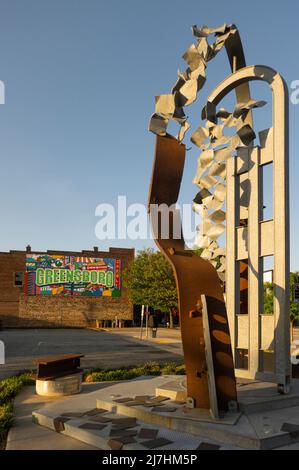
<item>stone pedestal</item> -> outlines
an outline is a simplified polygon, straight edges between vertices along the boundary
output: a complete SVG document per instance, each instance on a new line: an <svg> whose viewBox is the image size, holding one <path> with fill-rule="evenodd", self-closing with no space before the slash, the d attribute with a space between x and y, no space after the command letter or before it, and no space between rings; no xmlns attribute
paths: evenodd
<svg viewBox="0 0 299 470"><path fill-rule="evenodd" d="M82 372L77 374L69 375L64 377L58 378L54 380L36 380L36 394L43 396L56 397L76 394L81 391L82 381Z"/></svg>
<svg viewBox="0 0 299 470"><path fill-rule="evenodd" d="M176 380L168 382L164 385L160 387L156 388L155 392L156 396L163 396L168 398L171 400L181 402L185 402L187 398L186 379L184 378L183 377L181 381Z"/></svg>

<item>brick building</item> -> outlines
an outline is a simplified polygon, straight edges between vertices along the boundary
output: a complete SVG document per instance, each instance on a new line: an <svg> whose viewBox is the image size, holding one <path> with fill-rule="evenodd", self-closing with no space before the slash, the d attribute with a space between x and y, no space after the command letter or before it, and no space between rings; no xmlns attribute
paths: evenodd
<svg viewBox="0 0 299 470"><path fill-rule="evenodd" d="M109 325L116 318L130 324L133 318L133 305L129 302L126 290L121 284L121 272L134 257L134 249L118 248L111 248L106 252L99 251L96 246L93 251L85 250L81 252L58 251L32 252L29 245L25 251L12 250L8 252L0 252L0 324L4 328L42 327L46 328L57 327L78 327L95 326L97 320L107 320Z"/></svg>

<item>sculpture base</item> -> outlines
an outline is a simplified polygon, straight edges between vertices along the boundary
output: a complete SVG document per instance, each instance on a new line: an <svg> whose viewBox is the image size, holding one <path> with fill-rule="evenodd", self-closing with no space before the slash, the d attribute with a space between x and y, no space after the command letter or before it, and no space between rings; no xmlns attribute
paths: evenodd
<svg viewBox="0 0 299 470"><path fill-rule="evenodd" d="M34 412L34 421L53 430L59 417L69 416L62 432L66 435L103 449L108 449L111 429L113 424L109 422L101 429L96 429L93 419L95 405L99 410L100 416L125 417L136 418L136 433L135 442L123 445L124 450L144 449L143 441L139 436L140 429L149 428L158 432L158 438L162 437L174 442L161 449L197 449L198 443L209 442L222 448L255 449L273 449L299 442L299 380L293 380L290 394L286 396L278 395L276 384L252 382L238 385L240 413L227 413L218 420L212 419L208 410L186 408L184 403L155 393L170 388L172 393L174 386L173 382L177 382L179 391L181 391L183 377L174 376L142 377L135 380L111 384L84 384L85 392L79 397L65 398ZM84 414L85 409L93 415ZM89 386L91 393L87 392Z"/></svg>
<svg viewBox="0 0 299 470"><path fill-rule="evenodd" d="M156 396L163 396L167 397L171 400L181 402L185 402L187 398L186 381L185 377L183 380L183 378L180 380L175 380L168 382L164 385L160 387L156 388L155 392Z"/></svg>

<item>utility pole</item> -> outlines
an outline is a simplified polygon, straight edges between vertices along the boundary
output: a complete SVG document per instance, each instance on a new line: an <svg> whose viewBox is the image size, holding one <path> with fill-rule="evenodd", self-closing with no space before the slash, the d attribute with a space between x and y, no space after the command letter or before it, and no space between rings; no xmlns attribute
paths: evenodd
<svg viewBox="0 0 299 470"><path fill-rule="evenodd" d="M143 325L144 311L144 305L142 305L141 314L141 321L140 336L140 340L142 340L143 329Z"/></svg>

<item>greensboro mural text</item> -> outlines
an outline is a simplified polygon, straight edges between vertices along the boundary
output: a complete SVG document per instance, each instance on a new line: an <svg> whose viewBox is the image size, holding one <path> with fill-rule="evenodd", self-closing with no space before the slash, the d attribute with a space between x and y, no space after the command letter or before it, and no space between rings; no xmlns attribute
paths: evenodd
<svg viewBox="0 0 299 470"><path fill-rule="evenodd" d="M72 271L65 269L48 269L38 268L36 271L36 285L41 286L50 284L63 283L86 283L97 284L102 285L108 287L113 287L114 283L114 276L112 271L105 272L99 271L76 270Z"/></svg>
<svg viewBox="0 0 299 470"><path fill-rule="evenodd" d="M98 258L86 256L64 255L47 254L28 254L26 258L26 267L24 287L26 295L75 296L81 295L86 296L100 296L119 297L121 294L121 260L112 258Z"/></svg>

